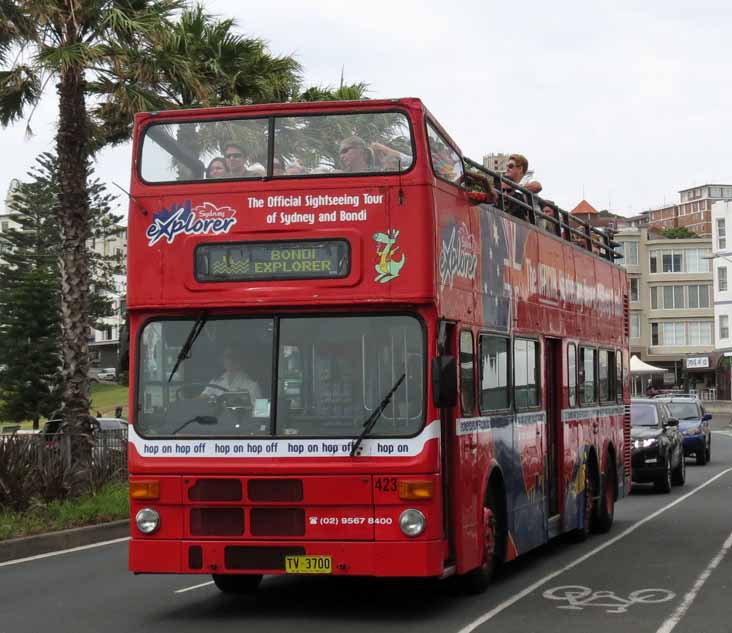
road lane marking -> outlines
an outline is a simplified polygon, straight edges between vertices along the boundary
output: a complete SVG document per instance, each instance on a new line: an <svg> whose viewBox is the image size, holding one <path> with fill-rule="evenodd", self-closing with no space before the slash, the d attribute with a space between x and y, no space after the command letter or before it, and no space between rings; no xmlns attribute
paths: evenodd
<svg viewBox="0 0 732 633"><path fill-rule="evenodd" d="M175 594L180 594L200 588L208 586L214 584L212 580L207 582L188 587L177 590L174 591Z"/></svg>
<svg viewBox="0 0 732 633"><path fill-rule="evenodd" d="M657 633L670 633L681 620L697 596L702 587L714 570L720 563L732 546L732 532L722 546L722 548L707 567L697 579L692 588L685 596L683 601L666 621L662 625L657 631Z"/></svg>
<svg viewBox="0 0 732 633"><path fill-rule="evenodd" d="M648 516L632 525L616 536L558 570L533 583L520 592L460 629L457 633L470 633L480 626L534 591L560 575L584 562L596 554L609 547L666 511L677 505L723 476L732 472L732 468L727 468L699 486Z"/></svg>
<svg viewBox="0 0 732 633"><path fill-rule="evenodd" d="M62 550L47 553L38 555L4 562L0 562L0 567L8 566L61 555L85 550L123 542L130 540L130 537L123 537L116 539L95 543L83 546Z"/></svg>

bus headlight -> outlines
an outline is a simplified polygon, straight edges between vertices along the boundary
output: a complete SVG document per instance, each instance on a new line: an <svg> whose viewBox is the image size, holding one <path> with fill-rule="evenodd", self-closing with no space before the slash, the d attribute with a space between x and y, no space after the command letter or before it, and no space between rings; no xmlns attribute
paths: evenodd
<svg viewBox="0 0 732 633"><path fill-rule="evenodd" d="M423 533L426 526L426 518L421 511L414 509L407 509L402 512L399 519L400 530L407 536L412 537L416 537Z"/></svg>
<svg viewBox="0 0 732 633"><path fill-rule="evenodd" d="M156 510L149 508L143 508L137 512L135 520L138 529L145 534L151 534L159 528L160 522L160 518L159 514Z"/></svg>

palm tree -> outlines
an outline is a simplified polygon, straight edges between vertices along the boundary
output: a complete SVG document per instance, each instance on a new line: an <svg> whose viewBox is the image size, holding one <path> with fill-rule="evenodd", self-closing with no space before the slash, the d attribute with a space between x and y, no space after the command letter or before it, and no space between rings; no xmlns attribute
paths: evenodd
<svg viewBox="0 0 732 633"><path fill-rule="evenodd" d="M62 231L61 263L64 397L65 417L77 430L83 430L89 407L87 336L89 332L89 272L85 246L89 233L89 196L87 179L90 156L103 145L128 139L133 115L137 111L287 97L300 68L293 59L268 57L264 43L231 34L232 21L215 22L199 7L189 12L183 0L0 0L0 125L6 126L21 118L37 105L48 82L55 82L58 95L58 125L56 139L60 188L55 205ZM177 12L183 17L177 23L173 19Z"/></svg>

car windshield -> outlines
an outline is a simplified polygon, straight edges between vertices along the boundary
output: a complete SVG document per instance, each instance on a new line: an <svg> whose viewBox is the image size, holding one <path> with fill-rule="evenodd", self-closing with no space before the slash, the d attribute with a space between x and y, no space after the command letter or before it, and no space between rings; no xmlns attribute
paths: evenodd
<svg viewBox="0 0 732 633"><path fill-rule="evenodd" d="M669 409L673 417L675 417L680 420L692 420L699 419L701 415L696 404L692 402L687 402L673 403L668 403Z"/></svg>
<svg viewBox="0 0 732 633"><path fill-rule="evenodd" d="M631 404L631 425L635 427L658 427L658 415L656 406L651 404Z"/></svg>
<svg viewBox="0 0 732 633"><path fill-rule="evenodd" d="M371 414L403 372L406 376L370 435L379 436L411 436L422 427L424 415L424 347L422 329L417 319L405 316L360 317L238 318L207 319L193 345L171 378L172 369L196 320L188 319L150 321L141 335L137 427L144 436L314 436L354 437L361 432L364 420Z"/></svg>
<svg viewBox="0 0 732 633"><path fill-rule="evenodd" d="M412 137L408 118L400 112L369 112L371 113L265 117L243 119L213 120L166 124L153 124L147 127L143 141L140 167L142 179L151 183L229 179L292 178L310 176L404 172L413 164ZM274 129L274 142L270 144L270 131Z"/></svg>

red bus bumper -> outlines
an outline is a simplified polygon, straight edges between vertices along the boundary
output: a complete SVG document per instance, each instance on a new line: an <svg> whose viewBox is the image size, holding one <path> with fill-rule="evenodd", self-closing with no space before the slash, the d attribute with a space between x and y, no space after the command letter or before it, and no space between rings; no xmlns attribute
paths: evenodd
<svg viewBox="0 0 732 633"><path fill-rule="evenodd" d="M129 544L129 570L136 573L172 573L195 574L230 573L263 574L285 574L284 559L285 555L328 555L332 557L332 575L391 577L438 577L443 575L446 544L440 540L374 542L242 541L205 541L191 540L179 541L132 539Z"/></svg>

